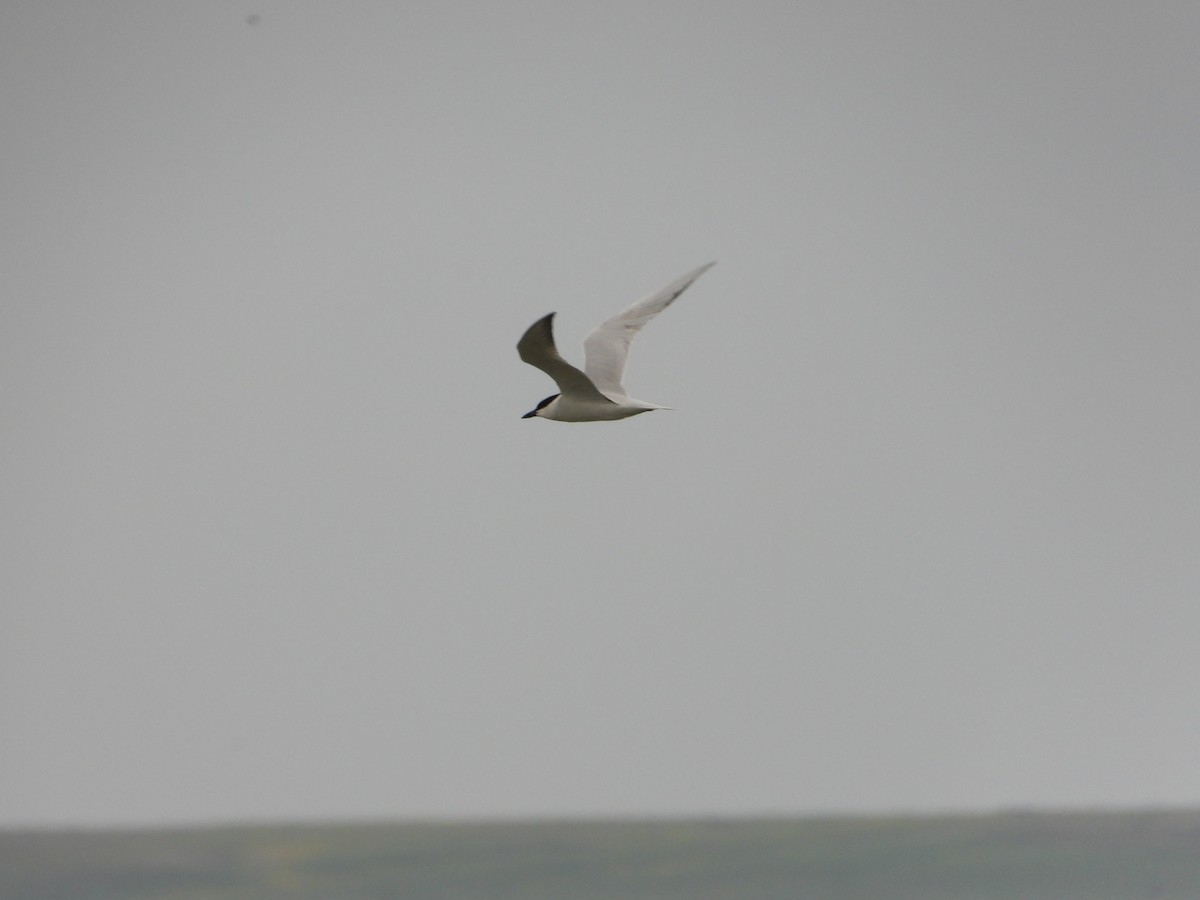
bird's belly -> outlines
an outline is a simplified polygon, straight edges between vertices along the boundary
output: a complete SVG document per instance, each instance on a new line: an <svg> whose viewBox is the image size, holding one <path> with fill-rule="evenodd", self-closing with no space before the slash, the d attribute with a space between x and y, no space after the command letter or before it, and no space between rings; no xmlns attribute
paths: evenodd
<svg viewBox="0 0 1200 900"><path fill-rule="evenodd" d="M597 402L569 400L560 397L543 415L547 418L567 422L606 421L617 420L629 417L648 411L653 407L642 407L611 402Z"/></svg>

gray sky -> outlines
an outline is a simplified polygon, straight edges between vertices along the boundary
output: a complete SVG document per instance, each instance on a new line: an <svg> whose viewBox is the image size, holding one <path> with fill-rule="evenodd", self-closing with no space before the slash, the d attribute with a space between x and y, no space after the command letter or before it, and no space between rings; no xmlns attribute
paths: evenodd
<svg viewBox="0 0 1200 900"><path fill-rule="evenodd" d="M1197 408L1200 252L1200 6L1193 2L411 2L73 2L29 0L0 9L0 529L0 825L144 823L270 818L785 813L1200 803L1200 413ZM518 418L554 387L513 350L521 331L551 309L566 356L599 320L711 258L720 263L638 338L627 375L634 395L679 410L584 426Z"/></svg>

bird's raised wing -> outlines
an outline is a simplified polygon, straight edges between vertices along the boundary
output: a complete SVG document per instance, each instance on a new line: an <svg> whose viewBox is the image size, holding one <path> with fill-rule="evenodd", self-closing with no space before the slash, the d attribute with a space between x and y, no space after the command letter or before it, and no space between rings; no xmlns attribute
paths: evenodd
<svg viewBox="0 0 1200 900"><path fill-rule="evenodd" d="M628 397L622 382L623 373L632 340L643 326L680 296L696 279L716 263L710 262L691 271L662 289L641 300L604 322L589 334L584 341L586 375L598 390L609 397Z"/></svg>
<svg viewBox="0 0 1200 900"><path fill-rule="evenodd" d="M553 336L552 325L555 313L549 313L528 328L517 344L519 356L525 362L543 371L554 380L562 394L583 400L589 399L604 403L607 399L583 372L563 359L556 349Z"/></svg>

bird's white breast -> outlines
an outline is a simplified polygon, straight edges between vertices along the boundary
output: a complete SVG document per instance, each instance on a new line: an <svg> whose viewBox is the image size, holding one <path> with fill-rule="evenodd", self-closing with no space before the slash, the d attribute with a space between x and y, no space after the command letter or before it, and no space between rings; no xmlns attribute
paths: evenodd
<svg viewBox="0 0 1200 900"><path fill-rule="evenodd" d="M554 420L568 422L603 421L618 420L657 408L637 401L628 401L623 403L582 401L574 398L560 396L538 413L541 417Z"/></svg>

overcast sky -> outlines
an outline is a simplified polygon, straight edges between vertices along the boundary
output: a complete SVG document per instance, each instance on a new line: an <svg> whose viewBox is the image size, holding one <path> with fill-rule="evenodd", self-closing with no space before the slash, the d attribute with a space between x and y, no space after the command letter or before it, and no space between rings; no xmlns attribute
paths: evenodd
<svg viewBox="0 0 1200 900"><path fill-rule="evenodd" d="M7 0L0 20L0 825L113 824L311 818L806 813L1200 803L1200 304L1200 4L1182 2L559 2ZM519 417L555 388L513 349L524 328L551 310L565 356L599 320L712 258L720 263L640 335L626 377L633 396L679 409L611 423L567 424Z"/></svg>

